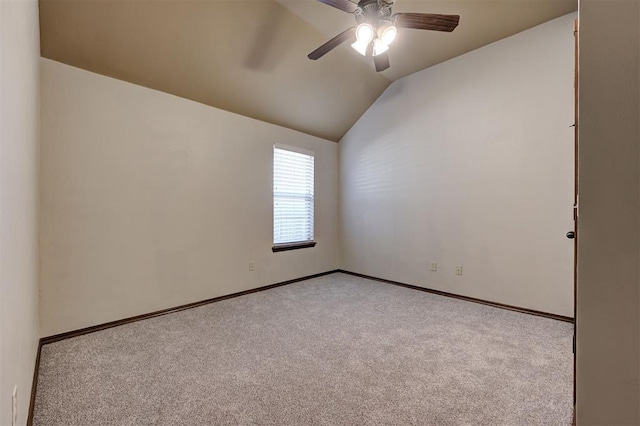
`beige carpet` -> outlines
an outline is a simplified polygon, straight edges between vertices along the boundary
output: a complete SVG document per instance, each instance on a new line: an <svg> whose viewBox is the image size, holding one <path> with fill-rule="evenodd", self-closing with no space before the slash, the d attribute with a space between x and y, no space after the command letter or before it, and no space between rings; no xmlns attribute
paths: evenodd
<svg viewBox="0 0 640 426"><path fill-rule="evenodd" d="M151 319L43 346L34 417L35 425L401 425L570 425L572 412L572 324L466 302L338 273Z"/></svg>

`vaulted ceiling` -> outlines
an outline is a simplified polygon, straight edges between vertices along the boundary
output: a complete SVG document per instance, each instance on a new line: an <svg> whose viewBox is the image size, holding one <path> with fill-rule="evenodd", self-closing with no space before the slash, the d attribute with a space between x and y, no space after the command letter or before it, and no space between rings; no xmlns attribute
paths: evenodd
<svg viewBox="0 0 640 426"><path fill-rule="evenodd" d="M394 12L413 12L457 14L461 16L459 27L452 34L403 29L389 50L391 69L376 74L370 59L364 58L345 44L315 62L305 56L333 36L354 24L353 16L312 0L40 0L41 52L43 57L199 102L215 107L332 140L337 142L392 81L578 9L576 0L396 0Z"/></svg>

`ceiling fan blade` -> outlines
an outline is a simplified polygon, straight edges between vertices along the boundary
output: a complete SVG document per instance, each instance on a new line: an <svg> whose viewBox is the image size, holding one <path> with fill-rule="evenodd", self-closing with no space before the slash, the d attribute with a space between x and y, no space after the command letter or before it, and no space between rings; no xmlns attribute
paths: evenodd
<svg viewBox="0 0 640 426"><path fill-rule="evenodd" d="M318 0L320 2L341 10L348 13L353 13L357 10L358 6L350 1L348 0Z"/></svg>
<svg viewBox="0 0 640 426"><path fill-rule="evenodd" d="M351 27L336 36L312 52L307 57L312 60L316 60L323 56L341 44L348 40L355 40L355 28Z"/></svg>
<svg viewBox="0 0 640 426"><path fill-rule="evenodd" d="M376 70L378 72L384 71L390 67L390 63L389 59L388 52L384 52L382 53L373 57Z"/></svg>
<svg viewBox="0 0 640 426"><path fill-rule="evenodd" d="M397 13L392 16L392 21L396 27L449 32L451 32L458 26L460 15L427 14L417 13Z"/></svg>

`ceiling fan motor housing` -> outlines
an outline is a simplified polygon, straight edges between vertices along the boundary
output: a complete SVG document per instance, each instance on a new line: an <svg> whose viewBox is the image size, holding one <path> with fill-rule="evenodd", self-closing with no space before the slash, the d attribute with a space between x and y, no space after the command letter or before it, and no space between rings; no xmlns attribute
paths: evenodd
<svg viewBox="0 0 640 426"><path fill-rule="evenodd" d="M358 24L366 23L372 25L375 29L381 24L385 22L390 22L392 11L391 7L394 2L387 2L383 0L361 0L358 5L357 9L354 13L356 20Z"/></svg>

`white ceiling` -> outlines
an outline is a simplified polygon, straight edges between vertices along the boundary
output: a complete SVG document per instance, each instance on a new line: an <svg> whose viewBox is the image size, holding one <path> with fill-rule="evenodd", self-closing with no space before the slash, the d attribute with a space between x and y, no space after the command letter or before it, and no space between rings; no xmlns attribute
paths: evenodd
<svg viewBox="0 0 640 426"><path fill-rule="evenodd" d="M376 74L370 59L365 59L345 44L316 61L307 60L306 55L329 39L354 24L353 16L313 0L40 0L41 53L43 57L189 99L219 108L335 141L339 140L391 82L399 78L576 10L578 0L397 0L393 12L412 12L457 14L461 16L459 27L451 33L401 29L389 52L392 68Z"/></svg>

